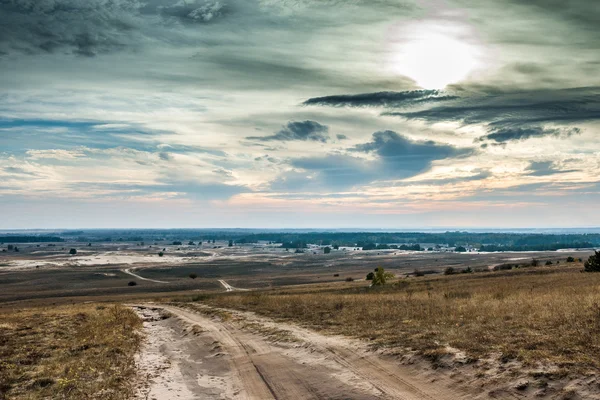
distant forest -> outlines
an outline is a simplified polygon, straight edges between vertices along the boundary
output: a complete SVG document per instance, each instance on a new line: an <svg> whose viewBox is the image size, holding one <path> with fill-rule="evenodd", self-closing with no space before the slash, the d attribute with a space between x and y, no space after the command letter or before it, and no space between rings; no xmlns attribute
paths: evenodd
<svg viewBox="0 0 600 400"><path fill-rule="evenodd" d="M249 244L261 242L281 243L283 247L294 248L303 248L310 244L330 246L342 246L372 248L390 248L384 245L414 245L419 244L425 247L435 245L454 247L458 246L479 249L483 251L533 251L556 250L566 248L587 248L600 246L600 233L564 233L560 234L504 233L495 232L487 233L458 231L438 233L416 232L327 232L236 230L213 230L191 229L149 230L86 230L55 232L48 234L25 235L21 234L0 234L0 243L27 243L72 241L85 242L129 241L145 242L158 241L192 241L196 242L213 240L226 241L232 240L235 244Z"/></svg>

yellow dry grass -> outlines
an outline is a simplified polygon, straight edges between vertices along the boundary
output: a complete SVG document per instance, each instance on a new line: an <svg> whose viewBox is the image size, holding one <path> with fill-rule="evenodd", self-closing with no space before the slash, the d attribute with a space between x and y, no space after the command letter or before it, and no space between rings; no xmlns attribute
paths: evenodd
<svg viewBox="0 0 600 400"><path fill-rule="evenodd" d="M85 305L25 309L0 313L0 399L130 399L134 391L131 380L135 373L134 353L138 350L141 338L139 332L141 321L132 310L118 305L99 306L89 304Z"/></svg>
<svg viewBox="0 0 600 400"><path fill-rule="evenodd" d="M294 290L227 294L202 298L209 305L254 311L261 314L303 324L309 327L371 340L375 346L410 348L435 358L449 346L463 351L473 358L481 358L494 354L501 354L504 359L516 359L530 365L542 362L558 366L564 373L590 371L600 367L600 274L580 273L581 266L575 265L566 270L555 267L529 268L525 270L405 279L383 288L366 288L366 282L350 284L343 290L309 292L304 289L296 293Z"/></svg>

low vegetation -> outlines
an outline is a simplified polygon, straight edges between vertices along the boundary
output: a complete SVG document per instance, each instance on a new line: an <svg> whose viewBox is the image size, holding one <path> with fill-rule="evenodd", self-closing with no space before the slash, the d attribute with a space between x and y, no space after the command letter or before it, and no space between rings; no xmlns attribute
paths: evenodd
<svg viewBox="0 0 600 400"><path fill-rule="evenodd" d="M0 399L131 399L133 395L133 378L135 374L134 354L138 350L141 338L138 332L142 322L130 309L119 306L97 306L89 305L66 306L49 309L34 308L0 313Z"/></svg>
<svg viewBox="0 0 600 400"><path fill-rule="evenodd" d="M225 294L204 297L202 301L211 305L252 311L269 316L303 324L316 329L368 339L377 347L410 348L429 356L438 357L450 346L466 352L469 357L480 358L496 354L505 359L516 359L529 365L535 365L539 362L552 363L565 372L582 372L600 368L600 274L582 274L582 265L571 263L568 269L542 267L492 272L481 274L475 273L402 279L380 287L366 287L364 282L348 284L343 289L309 292L279 291Z"/></svg>

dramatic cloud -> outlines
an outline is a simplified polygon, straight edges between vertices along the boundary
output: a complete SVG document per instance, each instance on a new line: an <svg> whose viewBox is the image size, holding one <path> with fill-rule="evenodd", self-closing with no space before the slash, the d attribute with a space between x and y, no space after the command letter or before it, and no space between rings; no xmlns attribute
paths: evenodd
<svg viewBox="0 0 600 400"><path fill-rule="evenodd" d="M541 127L531 127L527 128L502 128L493 130L490 134L484 136L477 139L477 141L483 141L487 140L496 142L497 143L505 143L511 141L518 141L532 138L553 137L568 137L574 134L580 134L581 132L579 128L561 129L545 129Z"/></svg>
<svg viewBox="0 0 600 400"><path fill-rule="evenodd" d="M472 149L460 149L449 145L439 144L433 141L414 141L404 136L392 131L387 130L374 133L371 142L355 146L354 150L360 152L372 153L376 154L390 167L400 176L404 175L409 176L426 168L432 161L446 158L464 156L474 153Z"/></svg>
<svg viewBox="0 0 600 400"><path fill-rule="evenodd" d="M473 149L461 149L453 146L436 143L432 141L415 141L392 131L380 131L372 134L372 141L358 145L348 150L357 153L364 153L374 155L375 159L370 159L343 154L329 154L324 156L297 158L291 160L290 164L295 170L284 175L272 183L272 190L312 190L317 191L345 189L380 180L395 180L407 178L414 176L429 169L434 161L454 157L463 157L473 153Z"/></svg>
<svg viewBox="0 0 600 400"><path fill-rule="evenodd" d="M78 210L77 221L92 221L92 225L244 226L356 224L357 219L372 225L401 226L490 224L600 224L596 214L600 172L600 35L600 9L590 0L451 0L445 1L399 0L0 0L0 203L12 210L0 223L7 228L62 225L64 216ZM478 216L495 206L483 223Z"/></svg>
<svg viewBox="0 0 600 400"><path fill-rule="evenodd" d="M600 120L600 88L584 88L580 89L554 90L527 92L513 92L482 96L477 94L462 97L446 105L413 112L389 112L384 115L399 116L409 119L418 119L432 122L453 121L459 121L468 124L484 123L495 127L520 125L526 123L530 124L551 123L567 123Z"/></svg>
<svg viewBox="0 0 600 400"><path fill-rule="evenodd" d="M448 95L441 91L437 90L414 90L416 91L394 92L386 92L368 93L352 95L336 95L312 98L305 101L302 105L312 105L342 107L344 106L351 107L398 107L414 105L419 103L436 102L451 100L457 98L456 96Z"/></svg>
<svg viewBox="0 0 600 400"><path fill-rule="evenodd" d="M253 136L245 138L249 140L270 141L292 141L296 140L303 141L311 141L326 142L329 140L328 127L319 123L314 121L306 120L307 121L295 122L289 122L279 131L275 135L260 137Z"/></svg>
<svg viewBox="0 0 600 400"><path fill-rule="evenodd" d="M530 163L530 165L525 171L528 175L533 176L545 176L563 173L576 172L580 170L570 169L572 170L563 170L558 167L553 161L535 161Z"/></svg>

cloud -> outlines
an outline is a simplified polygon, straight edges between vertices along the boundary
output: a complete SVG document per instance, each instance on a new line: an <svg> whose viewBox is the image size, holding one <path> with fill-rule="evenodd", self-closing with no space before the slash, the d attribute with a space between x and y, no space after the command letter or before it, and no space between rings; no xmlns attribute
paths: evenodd
<svg viewBox="0 0 600 400"><path fill-rule="evenodd" d="M328 133L329 127L314 121L306 120L307 121L295 122L296 121L289 122L279 131L275 134L270 136L258 137L254 136L245 138L249 140L270 141L292 141L296 140L301 141L311 141L326 142L330 139Z"/></svg>
<svg viewBox="0 0 600 400"><path fill-rule="evenodd" d="M486 140L493 141L497 143L505 143L511 141L520 141L532 138L553 137L569 137L575 134L580 134L581 132L579 128L561 129L555 128L549 129L538 127L528 127L524 128L504 128L496 129L487 135L481 137L475 140L480 142Z"/></svg>
<svg viewBox="0 0 600 400"><path fill-rule="evenodd" d="M371 142L366 143L355 146L353 150L359 152L372 153L377 154L384 163L395 171L398 176L408 176L413 175L427 168L432 161L446 158L464 156L473 154L473 149L467 148L459 148L449 145L443 144L439 144L433 141L414 141L393 131L388 130L373 133Z"/></svg>
<svg viewBox="0 0 600 400"><path fill-rule="evenodd" d="M461 157L473 154L473 149L456 147L431 141L416 141L392 131L387 130L373 133L372 141L352 147L348 150L355 153L364 153L374 155L374 160L347 154L338 154L334 153L322 156L298 158L290 160L289 165L295 169L284 174L272 182L271 189L292 191L309 190L323 192L346 189L378 181L405 179L416 175L429 169L434 161L454 157Z"/></svg>
<svg viewBox="0 0 600 400"><path fill-rule="evenodd" d="M219 1L201 0L191 0L187 1L181 0L174 4L163 6L158 6L157 8L163 16L176 17L185 22L203 23L211 21L223 15L226 8L225 4ZM151 7L149 11L153 11Z"/></svg>
<svg viewBox="0 0 600 400"><path fill-rule="evenodd" d="M412 112L387 112L382 115L403 117L409 119L424 120L430 122L457 121L467 124L485 123L492 127L518 126L523 124L558 123L565 123L600 120L600 88L592 87L557 90L529 91L498 93L487 95L473 94L456 99L445 105Z"/></svg>
<svg viewBox="0 0 600 400"><path fill-rule="evenodd" d="M66 0L15 0L11 1L3 0L0 4L0 50L7 52L19 52L27 54L60 52L66 50L78 55L88 56L120 50L127 44L132 44L132 38L138 30L139 24L138 16L141 3L136 0L116 0L108 2L103 0L88 0L84 1Z"/></svg>
<svg viewBox="0 0 600 400"><path fill-rule="evenodd" d="M552 161L531 161L529 167L524 171L530 176L545 176L563 173L576 172L580 170L570 169L572 170L562 170Z"/></svg>
<svg viewBox="0 0 600 400"><path fill-rule="evenodd" d="M398 107L414 105L420 103L437 102L457 99L457 96L447 95L443 92L438 90L413 90L415 91L393 92L388 91L384 92L369 93L350 95L336 95L312 98L307 100L302 103L304 105L312 105L342 107Z"/></svg>

